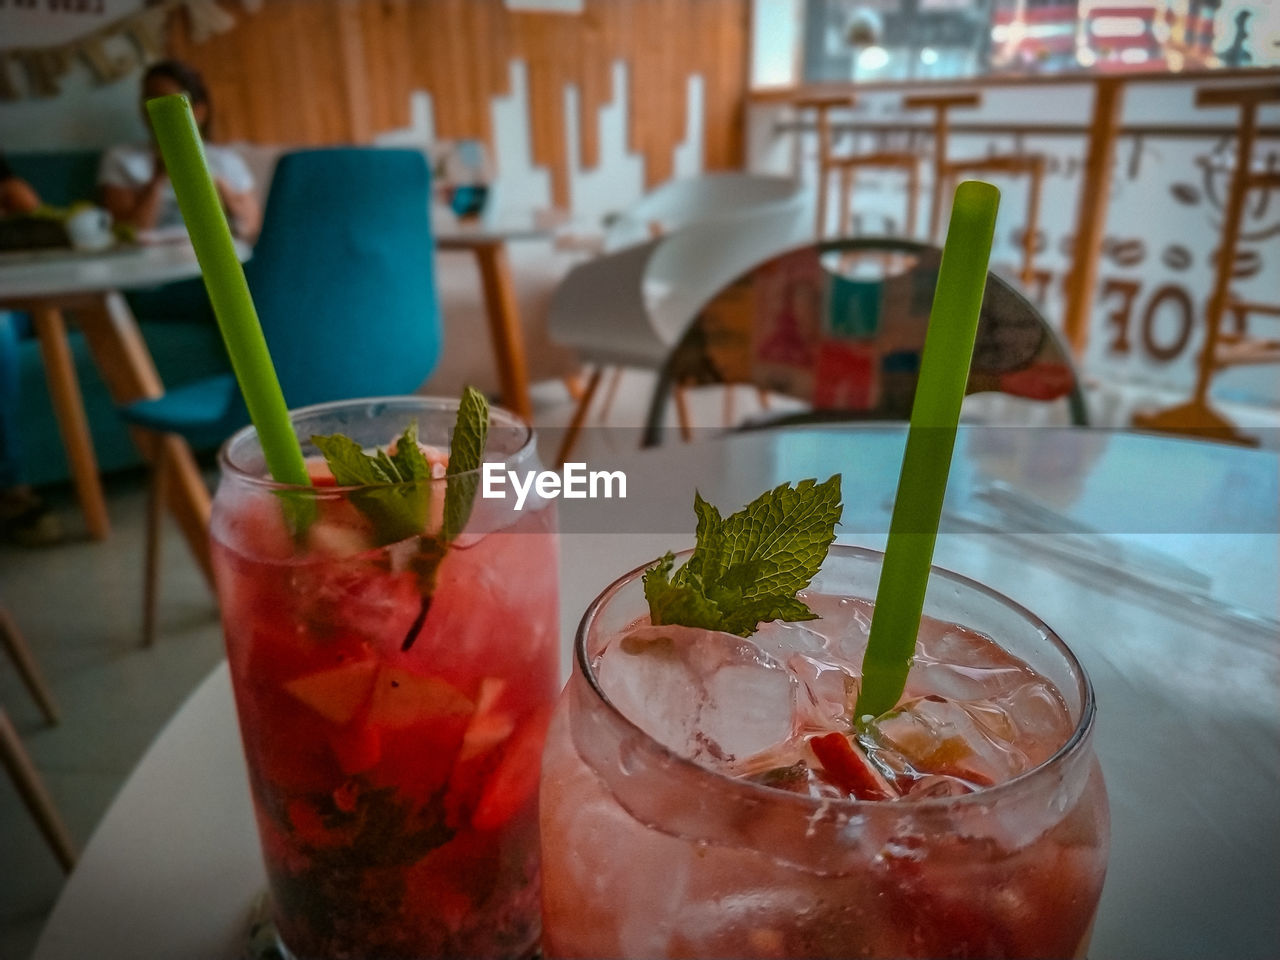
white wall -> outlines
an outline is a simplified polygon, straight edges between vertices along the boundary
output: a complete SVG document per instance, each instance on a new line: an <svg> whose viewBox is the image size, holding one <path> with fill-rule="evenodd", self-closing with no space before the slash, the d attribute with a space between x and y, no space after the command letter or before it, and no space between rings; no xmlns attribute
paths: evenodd
<svg viewBox="0 0 1280 960"><path fill-rule="evenodd" d="M142 139L145 135L138 104L139 70L112 83L100 86L85 62L77 57L60 81L62 90L56 97L24 97L15 101L0 101L0 147L9 152L104 147L114 143ZM0 4L0 49L62 44L98 30L142 8L144 0L105 0L101 3L86 4L86 11L63 10L42 2L34 9L19 8L11 2ZM8 64L10 82L27 93L25 72L14 63ZM130 41L115 37L107 46L108 52L118 56L134 50Z"/></svg>
<svg viewBox="0 0 1280 960"><path fill-rule="evenodd" d="M581 166L579 92L574 86L565 87L562 102L565 118L566 153L570 162L569 177L572 216L583 223L598 224L604 216L623 211L645 193L643 157L629 150L627 142L629 71L624 61L614 61L611 70L611 95L591 121L597 124L599 150L598 165L588 169ZM552 207L549 172L532 161L529 95L526 64L517 60L510 64L510 94L491 100L491 115L494 133L494 165L497 178L491 202L501 211L515 213ZM675 177L694 176L704 168L704 84L701 76L691 75L686 86L687 105L685 139L673 147L673 168ZM425 90L412 94L411 126L378 135L378 143L425 146L435 139L432 99Z"/></svg>
<svg viewBox="0 0 1280 960"><path fill-rule="evenodd" d="M99 149L118 143L145 140L146 134L139 108L140 70L110 84L99 86L92 81L86 68L77 68L65 78L61 95L55 98L0 102L0 146L7 152L20 152L71 149Z"/></svg>

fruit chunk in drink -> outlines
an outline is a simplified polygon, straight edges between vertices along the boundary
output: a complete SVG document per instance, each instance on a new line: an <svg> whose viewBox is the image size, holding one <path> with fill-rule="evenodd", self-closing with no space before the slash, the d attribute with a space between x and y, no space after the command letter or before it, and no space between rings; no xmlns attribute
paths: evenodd
<svg viewBox="0 0 1280 960"><path fill-rule="evenodd" d="M958 599L924 620L906 692L894 710L863 725L849 723L872 608L864 582L879 555L836 547L811 591L801 595L820 620L765 624L749 639L680 626L649 626L627 580L608 591L587 614L579 638L579 662L549 732L543 784L544 948L549 956L846 957L1083 957L1104 874L1108 828L1104 789L1088 740L1092 706L1086 680L1068 651L1023 610L967 580L935 573Z"/></svg>

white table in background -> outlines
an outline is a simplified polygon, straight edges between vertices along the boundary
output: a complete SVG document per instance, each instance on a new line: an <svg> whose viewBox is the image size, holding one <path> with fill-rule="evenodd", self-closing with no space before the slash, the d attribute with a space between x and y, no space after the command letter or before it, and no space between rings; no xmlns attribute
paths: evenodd
<svg viewBox="0 0 1280 960"><path fill-rule="evenodd" d="M1051 506L1046 533L1007 519L1001 533L943 532L936 561L988 584L1040 614L1077 652L1094 682L1099 706L1096 742L1111 796L1113 835L1110 867L1090 953L1100 960L1274 960L1280 934L1280 816L1280 704L1276 696L1279 465L1275 454L1166 438L1072 430L966 430L958 447L947 508L950 526L972 531L993 524L979 497L995 480ZM46 926L34 960L135 960L148 956L233 960L243 935L247 911L264 882L226 670L222 665L199 687L155 742L104 817ZM592 466L624 469L629 480L627 501L562 502L562 624L566 645L584 605L617 575L691 539L693 488L730 511L776 482L844 473L843 541L882 546L904 438L897 427L760 432L622 457ZM1204 597L1175 583L1192 569L1212 579ZM1073 533L1078 522L1105 532L1102 537Z"/></svg>
<svg viewBox="0 0 1280 960"><path fill-rule="evenodd" d="M192 247L186 241L117 248L98 253L58 250L0 253L0 309L29 312L40 344L51 399L58 421L76 490L90 535L103 540L111 528L78 380L67 336L65 313L69 312L83 334L99 371L117 405L163 393L163 386L143 337L121 291L148 288L200 275ZM190 450L178 437L165 438L175 470L168 503L194 554L207 573L207 492ZM249 248L239 247L242 258L248 259ZM149 459L151 450L141 451Z"/></svg>

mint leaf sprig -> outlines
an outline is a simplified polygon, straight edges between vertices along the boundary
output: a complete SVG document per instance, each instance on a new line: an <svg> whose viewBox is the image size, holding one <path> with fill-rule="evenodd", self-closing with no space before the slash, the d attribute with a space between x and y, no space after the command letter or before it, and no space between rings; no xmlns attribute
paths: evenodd
<svg viewBox="0 0 1280 960"><path fill-rule="evenodd" d="M761 623L774 620L793 622L816 619L816 615L795 595L809 584L825 560L841 511L840 473L819 484L816 479L806 479L793 486L785 483L767 492L736 513L722 518L717 508L695 493L696 545L688 561L672 574L675 556L669 552L643 575L644 591L653 625L679 625L716 630L747 638Z"/></svg>
<svg viewBox="0 0 1280 960"><path fill-rule="evenodd" d="M482 465L489 424L489 405L484 395L469 385L462 395L450 444L450 455L446 473L447 478L442 533L442 539L451 543L463 530L470 516L479 479L478 471Z"/></svg>
<svg viewBox="0 0 1280 960"><path fill-rule="evenodd" d="M417 423L410 423L396 443L394 455L378 448L370 455L352 439L340 434L311 436L311 441L320 451L339 485L359 488L350 491L350 500L370 521L375 546L383 546L418 537L418 547L409 564L418 577L422 598L420 609L400 648L409 650L425 622L434 592L437 571L454 540L460 535L471 515L488 433L489 405L483 394L469 385L463 392L450 442L442 525L438 533L429 536L425 531L432 490L430 465L418 444Z"/></svg>
<svg viewBox="0 0 1280 960"><path fill-rule="evenodd" d="M341 434L311 436L311 442L321 451L338 485L359 488L351 491L350 500L368 519L372 526L374 546L382 546L397 542L422 533L425 526L431 490L428 482L431 478L430 466L418 445L417 425L411 422L396 443L394 456L380 449L369 455L353 440Z"/></svg>

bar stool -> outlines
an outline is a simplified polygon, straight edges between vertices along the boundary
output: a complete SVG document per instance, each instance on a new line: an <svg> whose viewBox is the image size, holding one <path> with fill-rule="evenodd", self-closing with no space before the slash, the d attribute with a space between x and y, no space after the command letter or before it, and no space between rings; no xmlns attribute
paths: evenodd
<svg viewBox="0 0 1280 960"><path fill-rule="evenodd" d="M913 152L877 151L872 153L843 156L831 160L830 167L841 174L840 189L840 234L845 237L852 234L852 196L856 172L861 169L899 170L906 175L906 207L904 227L900 237L909 238L914 236L917 212L919 181L919 159Z"/></svg>
<svg viewBox="0 0 1280 960"><path fill-rule="evenodd" d="M1028 176L1028 196L1026 221L1023 238L1023 257L1018 279L1029 288L1035 281L1034 261L1043 181L1046 169L1046 157L1037 153L1016 153L951 159L948 148L949 124L948 112L953 108L974 108L981 105L981 97L975 93L931 96L913 96L904 98L903 105L906 110L933 109L934 171L930 216L929 236L938 242L941 227L944 198L953 195L957 180L964 175Z"/></svg>
<svg viewBox="0 0 1280 960"><path fill-rule="evenodd" d="M829 181L832 173L840 173L840 202L839 233L847 236L851 233L852 210L852 195L857 171L865 169L899 170L906 175L906 208L903 237L913 236L916 221L919 183L919 161L916 154L905 151L880 150L867 153L837 155L833 152L829 112L835 107L854 108L858 102L853 95L798 98L793 105L798 109L816 109L819 143L819 172L815 235L821 240L828 218Z"/></svg>
<svg viewBox="0 0 1280 960"><path fill-rule="evenodd" d="M825 95L797 98L791 105L798 111L815 110L818 136L818 170L815 236L821 237L825 228L827 209L827 199L832 151L830 120L830 110L839 107L851 107L854 99L848 95Z"/></svg>
<svg viewBox="0 0 1280 960"><path fill-rule="evenodd" d="M1254 446L1257 441L1238 432L1233 424L1209 405L1208 398L1212 378L1223 369L1235 366L1280 362L1280 339L1251 336L1242 329L1228 334L1220 329L1228 310L1243 315L1251 313L1280 318L1280 305L1245 301L1231 295L1230 288L1245 204L1252 191L1280 190L1280 172L1255 167L1252 156L1257 133L1257 111L1262 104L1280 103L1280 84L1229 87L1207 87L1196 90L1196 107L1236 107L1241 111L1236 156L1223 216L1223 230L1211 296L1207 304L1205 340L1198 361L1197 380L1191 398L1184 404L1155 413L1134 415L1134 426L1189 434Z"/></svg>
<svg viewBox="0 0 1280 960"><path fill-rule="evenodd" d="M20 796L64 870L70 871L76 861L76 852L68 831L5 710L0 705L0 764L6 769L18 790ZM57 723L58 710L51 694L40 673L32 652L5 607L0 603L0 641L14 663L23 681L49 722Z"/></svg>

